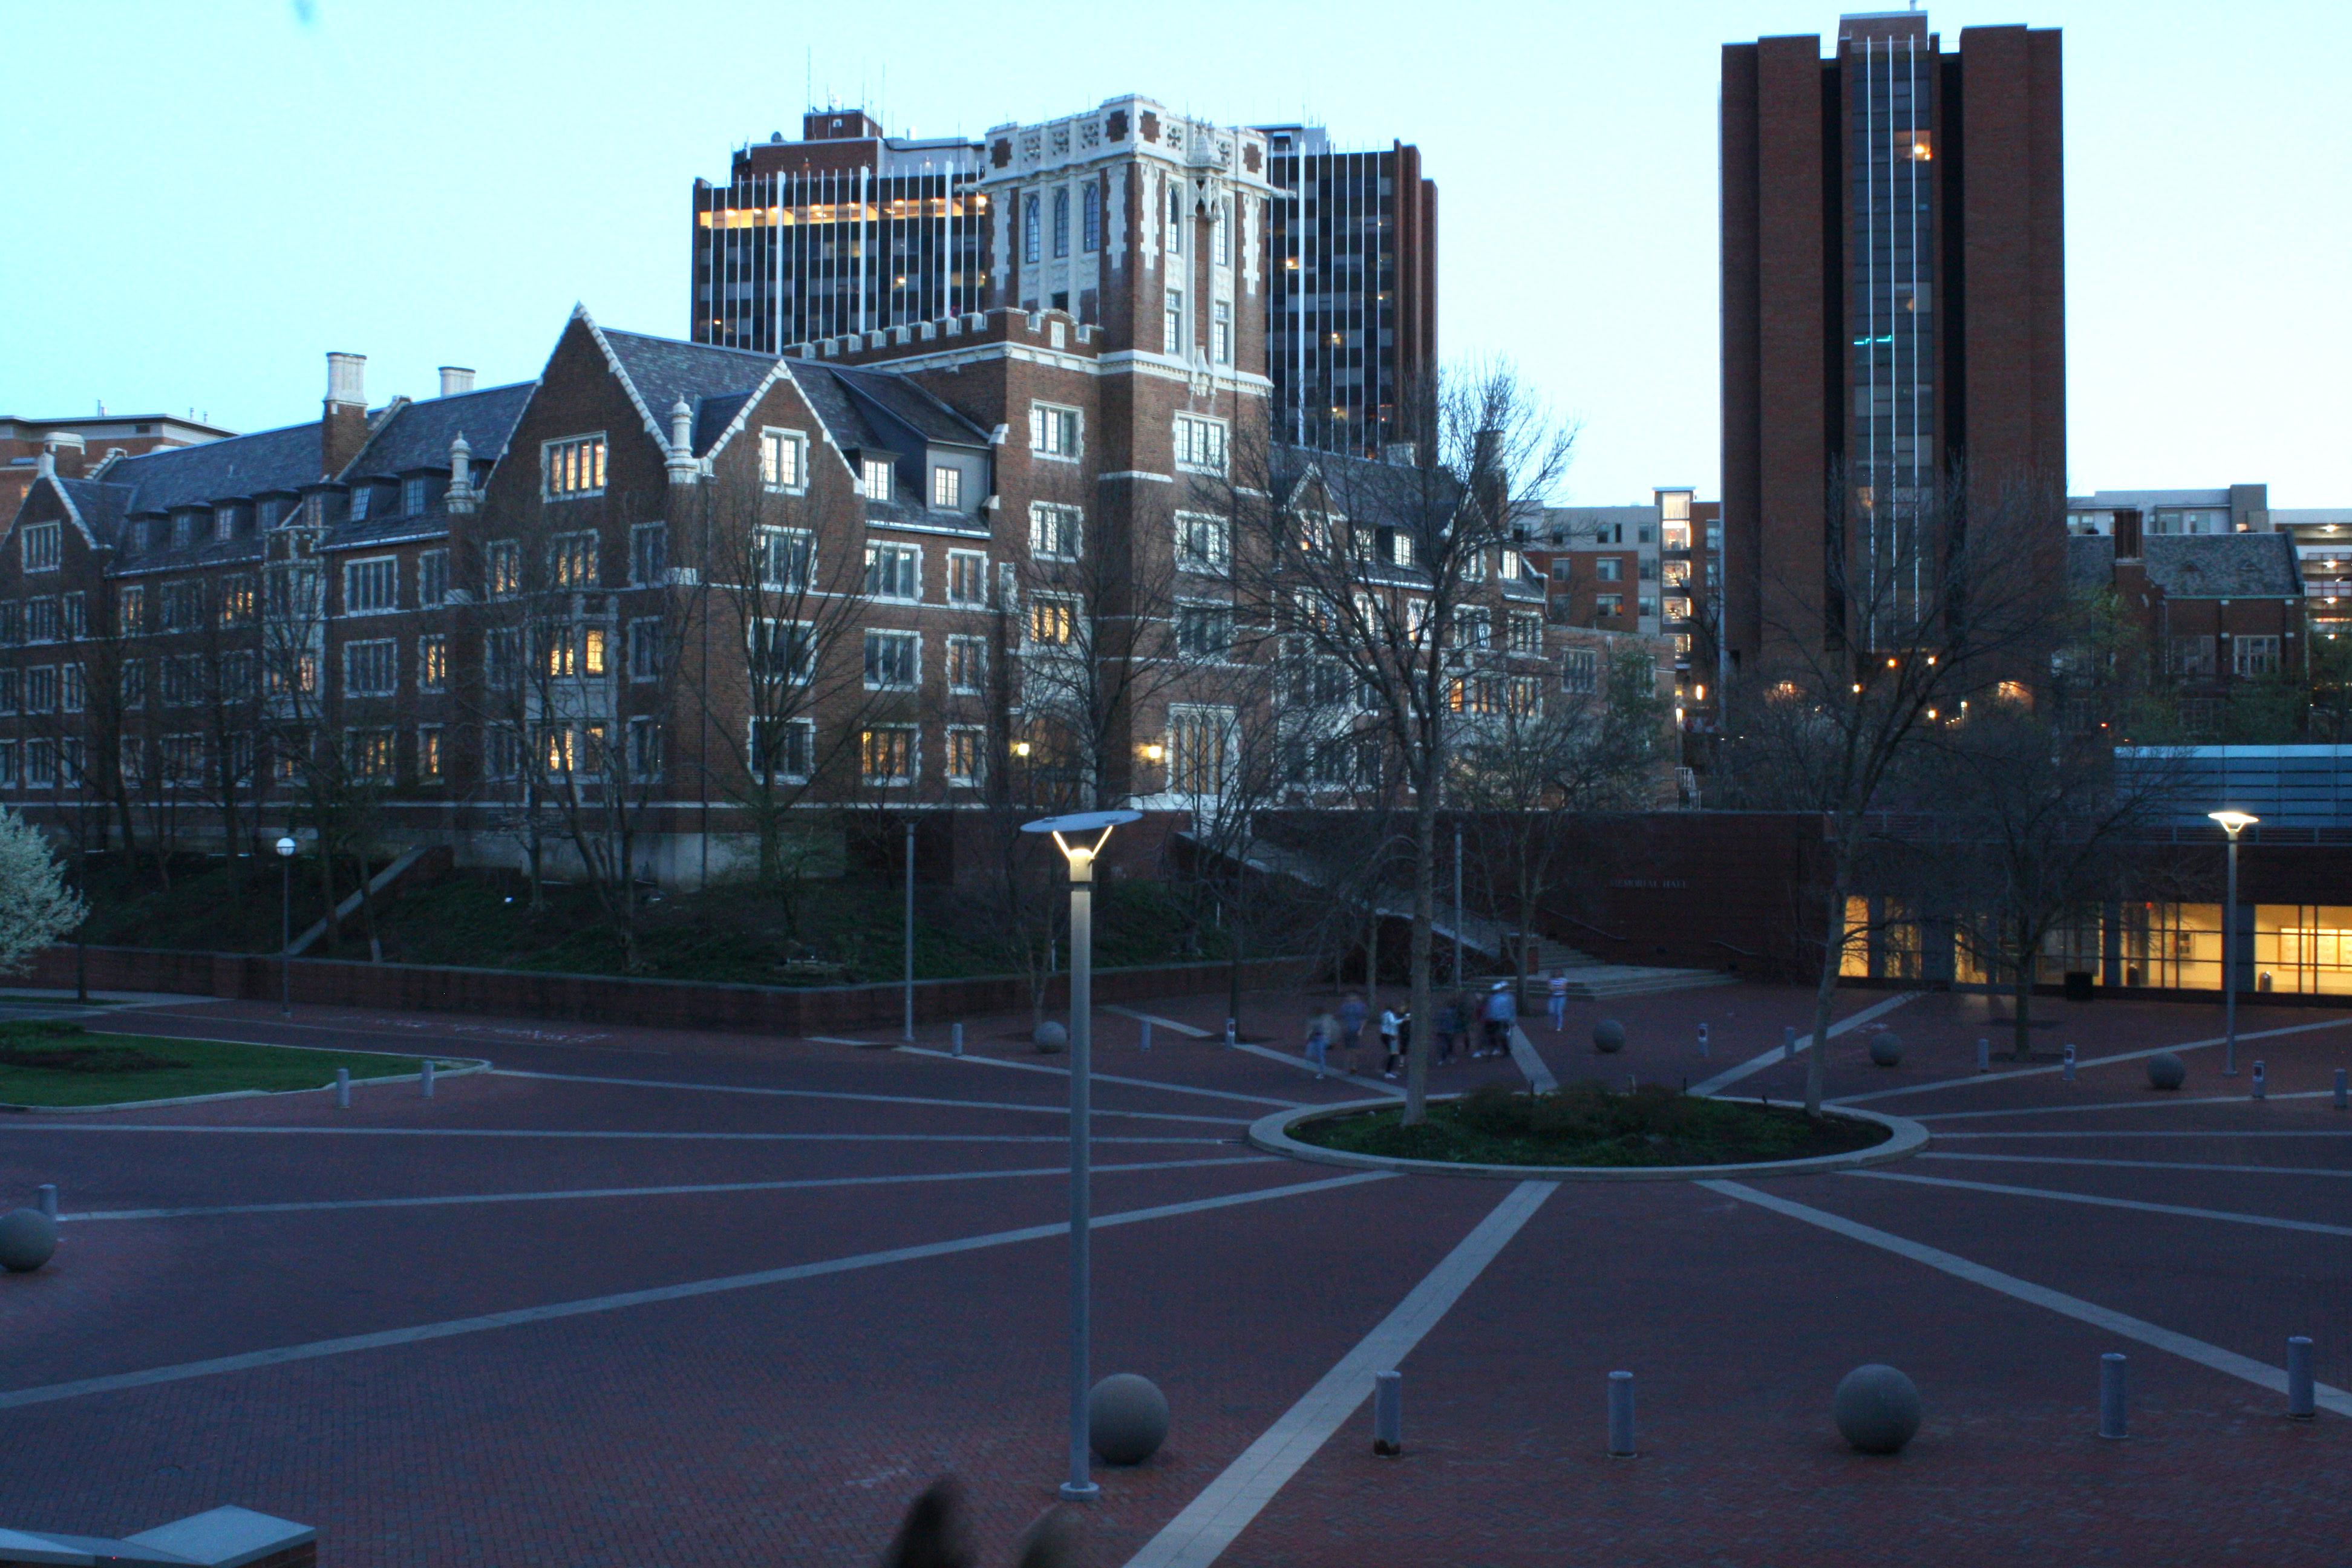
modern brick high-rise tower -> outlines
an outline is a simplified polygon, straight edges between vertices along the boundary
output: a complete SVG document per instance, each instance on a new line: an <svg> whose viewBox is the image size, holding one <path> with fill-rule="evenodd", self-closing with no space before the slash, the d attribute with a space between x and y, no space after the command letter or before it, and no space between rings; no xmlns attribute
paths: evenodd
<svg viewBox="0 0 2352 1568"><path fill-rule="evenodd" d="M1948 486L1959 485L1970 508L2049 504L2053 573L2062 560L2066 461L2061 34L2008 26L1965 29L1949 51L1919 11L1847 16L1826 58L1818 36L1784 37L1725 47L1721 94L1722 468L1728 646L1737 663L1751 663L1772 637L1811 634L1811 617L1834 611L1827 584L1840 528L1856 551L1935 512Z"/></svg>

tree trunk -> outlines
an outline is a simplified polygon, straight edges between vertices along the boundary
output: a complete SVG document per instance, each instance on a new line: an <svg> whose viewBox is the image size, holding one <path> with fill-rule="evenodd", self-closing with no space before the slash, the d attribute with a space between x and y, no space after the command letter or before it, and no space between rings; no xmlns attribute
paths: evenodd
<svg viewBox="0 0 2352 1568"><path fill-rule="evenodd" d="M2034 970L2033 953L2026 941L2027 933L2021 926L2019 932L2018 957L2015 972L2013 1004L2013 1056L2022 1063L2030 1058L2029 1016Z"/></svg>
<svg viewBox="0 0 2352 1568"><path fill-rule="evenodd" d="M371 963L383 963L383 952L370 886L370 867L364 853L355 856L363 931L367 940Z"/></svg>
<svg viewBox="0 0 2352 1568"><path fill-rule="evenodd" d="M1842 841L1836 851L1821 971L1817 981L1813 1022L1805 1076L1805 1103L1808 1115L1820 1115L1825 1076L1826 1047L1833 1012L1836 985L1841 973L1846 937L1846 910L1852 879L1852 850Z"/></svg>

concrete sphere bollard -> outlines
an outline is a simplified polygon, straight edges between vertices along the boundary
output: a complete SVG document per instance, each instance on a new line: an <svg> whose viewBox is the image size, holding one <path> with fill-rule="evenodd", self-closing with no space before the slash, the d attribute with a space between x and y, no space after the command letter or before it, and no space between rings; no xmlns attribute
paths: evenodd
<svg viewBox="0 0 2352 1568"><path fill-rule="evenodd" d="M1922 1405L1916 1387L1907 1376L1891 1366L1874 1363L1854 1368L1840 1382L1833 1397L1833 1418L1840 1433L1856 1451L1875 1455L1892 1455L1900 1451L1916 1433L1922 1419Z"/></svg>
<svg viewBox="0 0 2352 1568"><path fill-rule="evenodd" d="M1626 1042L1626 1034L1623 1025L1616 1019L1604 1019L1595 1024L1592 1033L1592 1040L1595 1049L1603 1054L1613 1054L1622 1049Z"/></svg>
<svg viewBox="0 0 2352 1568"><path fill-rule="evenodd" d="M2151 1089L2168 1091L2179 1089L2183 1085L2187 1077L2185 1064L2179 1057L2170 1052L2160 1052L2147 1058L2146 1071Z"/></svg>
<svg viewBox="0 0 2352 1568"><path fill-rule="evenodd" d="M1874 1064L1882 1068L1892 1068L1900 1064L1903 1057L1903 1042L1899 1036L1890 1030L1877 1030L1870 1037L1868 1047L1869 1058Z"/></svg>
<svg viewBox="0 0 2352 1568"><path fill-rule="evenodd" d="M10 1272L23 1273L38 1269L52 1258L58 1243L57 1221L36 1208L19 1208L0 1216L0 1267Z"/></svg>
<svg viewBox="0 0 2352 1568"><path fill-rule="evenodd" d="M1089 1436L1095 1452L1108 1464L1128 1466L1139 1464L1152 1456L1164 1441L1170 1426L1170 1409L1164 1395L1150 1381L1135 1373L1118 1373L1103 1378L1090 1392L1088 1403Z"/></svg>
<svg viewBox="0 0 2352 1568"><path fill-rule="evenodd" d="M1033 1037L1035 1050L1045 1054L1058 1053L1066 1049L1068 1039L1066 1026L1056 1021L1048 1020L1038 1025Z"/></svg>

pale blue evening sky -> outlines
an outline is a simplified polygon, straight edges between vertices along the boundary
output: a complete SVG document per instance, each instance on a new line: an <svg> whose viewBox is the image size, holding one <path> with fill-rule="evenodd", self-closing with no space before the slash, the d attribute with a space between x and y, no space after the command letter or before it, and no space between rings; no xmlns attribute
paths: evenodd
<svg viewBox="0 0 2352 1568"><path fill-rule="evenodd" d="M471 363L488 383L532 376L575 300L614 326L685 335L690 180L724 174L734 144L796 125L810 75L819 100L874 105L893 131L939 136L1070 112L1130 90L1232 121L1318 118L1349 142L1416 141L1442 193L1441 339L1446 353L1507 353L1584 431L1565 500L1631 501L1659 482L1717 488L1716 108L1719 44L1774 33L1835 31L1835 5L1784 0L1622 3L994 7L958 4L367 4L353 0L215 0L182 5L6 2L0 139L8 154L0 230L0 414L197 410L240 429L313 417L328 348L367 353L371 397L432 393L436 363ZM1962 25L2022 21L2065 29L2072 489L2269 483L2274 506L2352 505L2352 121L2326 83L2352 50L2352 6L2316 0L1968 0L1929 8L1948 43Z"/></svg>

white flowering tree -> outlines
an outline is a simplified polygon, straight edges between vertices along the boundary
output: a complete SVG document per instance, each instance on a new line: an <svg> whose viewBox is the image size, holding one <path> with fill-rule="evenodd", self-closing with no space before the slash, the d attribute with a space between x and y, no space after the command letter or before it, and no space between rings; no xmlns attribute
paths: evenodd
<svg viewBox="0 0 2352 1568"><path fill-rule="evenodd" d="M19 973L29 954L49 945L80 924L89 911L83 898L65 886L62 872L46 839L16 813L0 808L0 972Z"/></svg>

